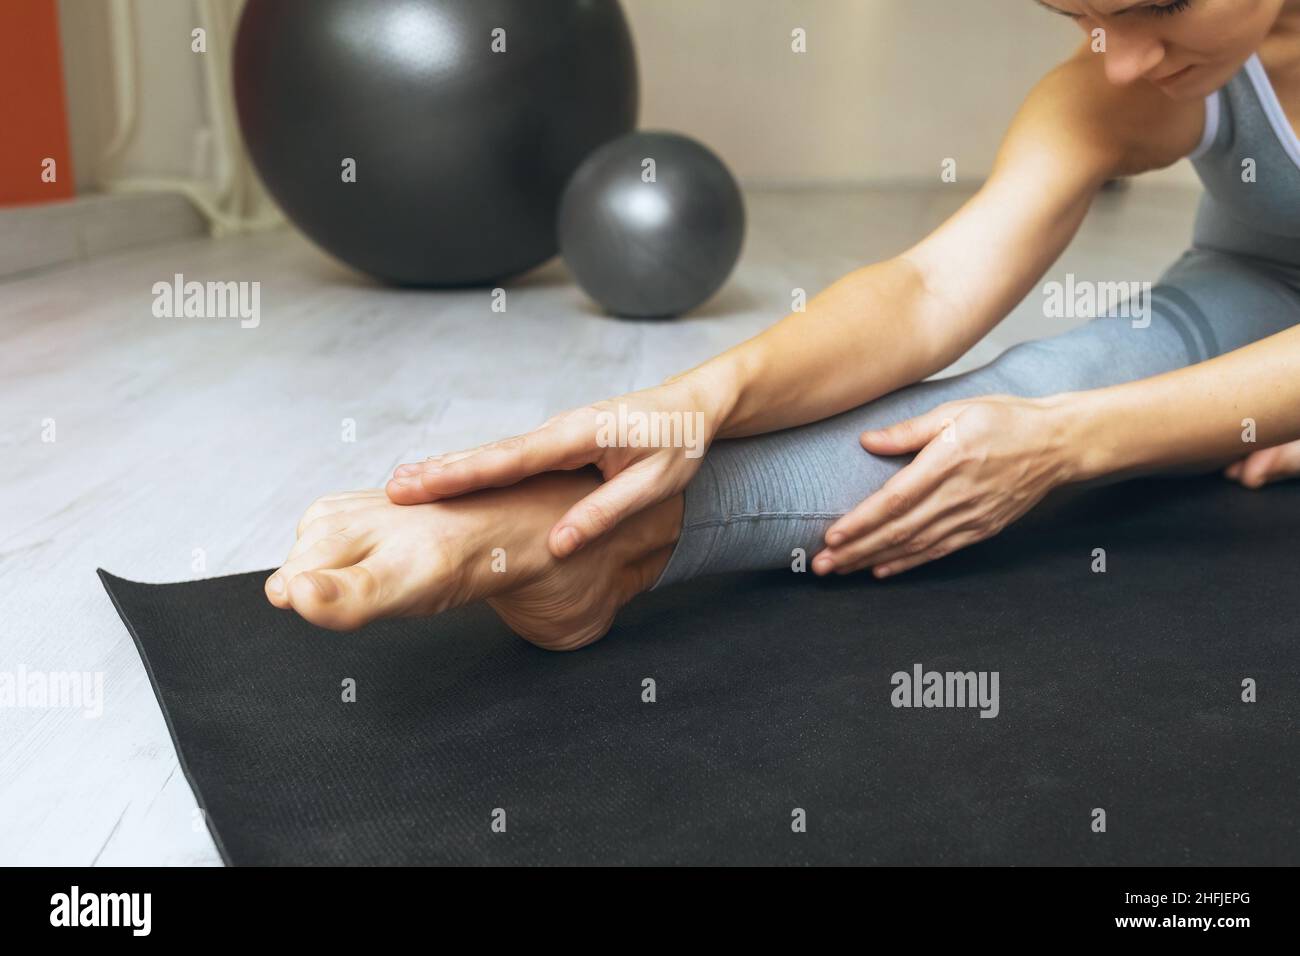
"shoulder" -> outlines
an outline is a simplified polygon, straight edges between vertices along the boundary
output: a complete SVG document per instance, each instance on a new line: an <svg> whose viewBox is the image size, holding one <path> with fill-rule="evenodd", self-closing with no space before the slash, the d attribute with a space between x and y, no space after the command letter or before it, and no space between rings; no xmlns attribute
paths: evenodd
<svg viewBox="0 0 1300 956"><path fill-rule="evenodd" d="M1106 78L1103 57L1084 45L1071 57L1047 74L1032 94L1037 107L1071 133L1107 154L1118 175L1133 175L1170 165L1190 154L1200 142L1205 126L1205 99L1172 100L1148 82L1142 81L1119 87Z"/></svg>

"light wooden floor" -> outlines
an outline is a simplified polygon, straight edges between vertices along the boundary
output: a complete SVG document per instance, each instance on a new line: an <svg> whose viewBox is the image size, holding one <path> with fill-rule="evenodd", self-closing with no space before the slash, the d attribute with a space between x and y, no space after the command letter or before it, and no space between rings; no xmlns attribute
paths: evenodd
<svg viewBox="0 0 1300 956"><path fill-rule="evenodd" d="M902 250L958 206L965 194L945 189L889 188L872 190L750 191L750 231L742 263L727 289L696 315L670 323L632 323L600 317L555 263L510 286L507 314L493 314L486 291L435 293L382 289L352 277L289 232L217 241L199 239L125 253L0 282L0 670L103 672L106 704L99 720L66 709L0 708L0 864L216 864L218 857L202 824L137 653L94 574L97 565L136 580L169 581L246 571L276 565L291 544L296 517L320 493L378 485L397 462L525 430L560 409L650 384L754 333L785 314L794 286L813 293L853 267ZM1137 188L1103 196L1053 277L1150 280L1186 245L1196 198L1190 191ZM262 282L262 322L243 330L235 319L155 319L151 287L179 272L188 279ZM1056 333L1072 322L1047 322L1034 295L953 370L981 365L1015 341ZM1 220L0 244L25 242ZM343 419L355 420L356 442L341 441ZM42 442L43 421L54 419L56 441ZM204 570L194 570L196 548L204 555Z"/></svg>

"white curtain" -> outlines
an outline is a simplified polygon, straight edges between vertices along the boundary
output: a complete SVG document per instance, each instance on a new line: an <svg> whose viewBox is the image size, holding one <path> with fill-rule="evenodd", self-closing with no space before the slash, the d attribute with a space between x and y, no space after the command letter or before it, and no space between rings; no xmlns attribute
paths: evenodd
<svg viewBox="0 0 1300 956"><path fill-rule="evenodd" d="M109 0L107 40L112 74L113 126L95 166L99 186L106 191L175 191L187 196L209 221L214 236L274 227L284 220L260 184L239 138L231 78L233 45L240 12L246 0L183 0L190 8L180 26L205 31L206 52L198 53L181 42L194 39L169 28L165 39L159 36L157 5L139 0ZM167 100L172 91L164 88L148 89L146 83L160 87L179 82L179 70L196 71L199 92L198 107L180 114L149 109L148 104ZM191 157L184 170L149 168L147 143L183 136L190 137ZM153 57L151 70L141 69L146 57Z"/></svg>

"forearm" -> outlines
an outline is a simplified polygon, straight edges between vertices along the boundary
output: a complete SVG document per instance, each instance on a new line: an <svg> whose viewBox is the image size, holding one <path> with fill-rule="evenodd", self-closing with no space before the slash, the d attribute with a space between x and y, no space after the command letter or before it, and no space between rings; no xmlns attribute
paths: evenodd
<svg viewBox="0 0 1300 956"><path fill-rule="evenodd" d="M1022 131L990 180L943 225L901 256L849 273L811 301L805 312L792 314L763 333L687 374L709 384L728 399L715 411L721 424L718 437L740 437L816 421L861 405L938 372L960 357L1027 295L1075 234L1110 164L1107 158L1030 130ZM1045 184L1030 198L1023 193L1026 180Z"/></svg>
<svg viewBox="0 0 1300 956"><path fill-rule="evenodd" d="M1058 397L1070 478L1083 481L1105 475L1140 474L1195 464L1224 464L1257 449L1300 439L1300 326L1205 362L1137 382Z"/></svg>
<svg viewBox="0 0 1300 956"><path fill-rule="evenodd" d="M733 438L786 428L826 418L924 378L944 367L952 359L940 354L933 336L924 333L930 301L921 275L903 258L858 269L837 281L810 301L805 311L793 313L769 329L676 378L695 382L718 398L713 411L719 416L718 437Z"/></svg>

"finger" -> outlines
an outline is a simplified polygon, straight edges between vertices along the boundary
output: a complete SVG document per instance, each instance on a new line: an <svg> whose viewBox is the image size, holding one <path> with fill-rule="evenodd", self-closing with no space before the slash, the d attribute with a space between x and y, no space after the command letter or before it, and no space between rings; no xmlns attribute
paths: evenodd
<svg viewBox="0 0 1300 956"><path fill-rule="evenodd" d="M1241 483L1248 488L1255 489L1265 486L1274 476L1281 456L1279 448L1268 448L1253 453L1244 461L1240 479Z"/></svg>
<svg viewBox="0 0 1300 956"><path fill-rule="evenodd" d="M914 460L892 476L875 492L849 512L831 525L825 536L826 544L833 549L853 539L863 537L888 524L901 520L930 495L943 481L947 474L945 457L942 451L929 451L935 446L927 446Z"/></svg>
<svg viewBox="0 0 1300 956"><path fill-rule="evenodd" d="M1244 459L1233 462L1224 471L1224 476L1229 479L1234 481L1239 480L1244 466Z"/></svg>
<svg viewBox="0 0 1300 956"><path fill-rule="evenodd" d="M466 449L429 456L419 461L399 464L394 470L393 478L409 477L437 469L446 464L476 455L499 443L491 443Z"/></svg>
<svg viewBox="0 0 1300 956"><path fill-rule="evenodd" d="M962 500L955 502L938 500L940 496L932 496L902 521L888 525L873 534L859 539L851 539L839 548L829 549L814 559L814 568L825 559L829 561L829 569L837 573L851 573L896 558L904 557L923 552L945 537L971 522L972 516L969 502Z"/></svg>
<svg viewBox="0 0 1300 956"><path fill-rule="evenodd" d="M396 466L393 473L394 477L403 477L419 473L432 464L440 463L446 456L444 455L433 455L417 462L412 462L402 463Z"/></svg>
<svg viewBox="0 0 1300 956"><path fill-rule="evenodd" d="M850 572L890 565L892 563L933 552L945 540L957 534L969 532L981 540L992 535L991 531L983 527L976 517L967 512L963 512L942 523L926 535L924 542L914 540L902 547L875 554L853 563Z"/></svg>
<svg viewBox="0 0 1300 956"><path fill-rule="evenodd" d="M595 458L594 432L578 423L551 426L489 445L457 459L430 463L420 472L392 479L386 488L389 498L399 504L423 503L486 488L508 486L530 476L547 471L575 469L589 463Z"/></svg>
<svg viewBox="0 0 1300 956"><path fill-rule="evenodd" d="M629 468L606 481L570 508L553 527L548 538L548 548L555 557L563 559L599 537L630 516L665 499L658 482L654 481L654 472L642 465Z"/></svg>
<svg viewBox="0 0 1300 956"><path fill-rule="evenodd" d="M868 552L864 550L851 555L844 551L832 551L824 552L831 561L833 570L838 573L851 573L895 559L906 557L925 550L944 538L972 526L975 520L970 507L963 501L959 507L936 512L926 526L915 535L898 545Z"/></svg>
<svg viewBox="0 0 1300 956"><path fill-rule="evenodd" d="M1278 461L1273 473L1275 479L1300 477L1300 441L1295 441L1279 447Z"/></svg>
<svg viewBox="0 0 1300 956"><path fill-rule="evenodd" d="M293 580L297 575L309 571L344 567L358 562L367 556L369 549L363 537L342 532L337 532L322 539L306 550L286 562L268 578L265 584L265 593L272 604L283 608L289 606L289 590Z"/></svg>
<svg viewBox="0 0 1300 956"><path fill-rule="evenodd" d="M442 496L427 492L421 479L421 475L394 476L385 485L385 494L392 503L405 505L427 503L439 500Z"/></svg>
<svg viewBox="0 0 1300 956"><path fill-rule="evenodd" d="M299 538L309 525L319 519L340 511L354 510L358 507L371 507L376 501L385 499L385 493L379 489L364 490L324 496L315 500L305 511L296 528L296 534Z"/></svg>
<svg viewBox="0 0 1300 956"><path fill-rule="evenodd" d="M984 536L974 530L956 533L938 541L930 548L919 554L895 559L873 567L873 574L880 579L891 577L924 564L934 561L984 540Z"/></svg>
<svg viewBox="0 0 1300 956"><path fill-rule="evenodd" d="M928 443L950 425L956 410L950 405L941 405L924 414L881 429L869 430L862 433L859 440L865 449L875 454L888 456L899 455L918 450Z"/></svg>
<svg viewBox="0 0 1300 956"><path fill-rule="evenodd" d="M394 470L394 476L400 476L415 474L437 465L476 454L484 449L487 445L480 445L473 448L427 456L419 461L403 463L399 464Z"/></svg>

